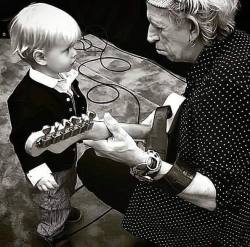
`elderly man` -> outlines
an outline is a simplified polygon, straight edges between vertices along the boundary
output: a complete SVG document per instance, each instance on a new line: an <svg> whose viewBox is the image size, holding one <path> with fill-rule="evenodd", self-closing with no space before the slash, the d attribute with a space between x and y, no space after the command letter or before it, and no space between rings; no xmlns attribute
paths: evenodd
<svg viewBox="0 0 250 247"><path fill-rule="evenodd" d="M238 5L238 0L147 0L147 15L149 22L148 41L155 44L156 51L171 60L177 62L185 61L193 64L186 78L187 87L183 96L185 100L182 105L175 130L175 161L160 159L154 149L145 152L138 148L133 140L108 113L104 116L105 124L113 136L107 140L95 141L83 141L91 147L78 161L78 174L84 184L102 200L124 214L123 227L134 235L160 246L182 247L193 246L250 246L250 150L249 117L250 111L249 66L250 40L248 35L235 29L235 15ZM177 101L169 104L174 108Z"/></svg>

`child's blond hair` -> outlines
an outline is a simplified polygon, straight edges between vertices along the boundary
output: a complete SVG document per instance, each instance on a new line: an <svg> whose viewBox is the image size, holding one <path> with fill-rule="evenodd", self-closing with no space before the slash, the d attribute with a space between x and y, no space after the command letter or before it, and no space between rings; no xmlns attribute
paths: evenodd
<svg viewBox="0 0 250 247"><path fill-rule="evenodd" d="M19 12L13 19L10 24L10 28L9 28L12 47L15 52L24 60L30 63L34 62L33 56L34 50L42 50L47 51L54 46L60 42L64 42L68 44L74 43L81 37L81 33L80 28L75 20L68 14L62 10L58 8L48 4L42 3L35 3L26 7Z"/></svg>

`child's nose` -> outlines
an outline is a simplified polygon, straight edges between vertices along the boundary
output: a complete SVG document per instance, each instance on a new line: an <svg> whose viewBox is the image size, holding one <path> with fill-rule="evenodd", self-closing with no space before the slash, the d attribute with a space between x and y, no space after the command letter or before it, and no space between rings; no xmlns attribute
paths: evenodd
<svg viewBox="0 0 250 247"><path fill-rule="evenodd" d="M74 59L76 57L77 53L76 49L72 47L71 50L71 55Z"/></svg>

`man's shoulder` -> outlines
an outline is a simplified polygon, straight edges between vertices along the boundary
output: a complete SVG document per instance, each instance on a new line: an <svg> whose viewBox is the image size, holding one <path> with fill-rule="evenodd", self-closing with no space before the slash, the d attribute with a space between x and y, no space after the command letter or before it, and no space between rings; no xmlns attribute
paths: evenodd
<svg viewBox="0 0 250 247"><path fill-rule="evenodd" d="M222 75L228 77L231 79L235 78L239 78L241 75L245 76L248 72L249 67L250 45L250 36L246 33L244 31L236 30L233 34L228 37L222 44L222 45L218 47L218 55L215 60L214 67L217 75Z"/></svg>
<svg viewBox="0 0 250 247"><path fill-rule="evenodd" d="M235 29L234 33L235 37L238 37L248 39L249 44L250 42L250 34L244 31L239 29Z"/></svg>
<svg viewBox="0 0 250 247"><path fill-rule="evenodd" d="M249 55L250 45L250 35L244 31L239 30L235 30L235 31L232 36L232 37L231 41L229 38L229 43L234 50L235 51L238 53L242 53L247 54Z"/></svg>

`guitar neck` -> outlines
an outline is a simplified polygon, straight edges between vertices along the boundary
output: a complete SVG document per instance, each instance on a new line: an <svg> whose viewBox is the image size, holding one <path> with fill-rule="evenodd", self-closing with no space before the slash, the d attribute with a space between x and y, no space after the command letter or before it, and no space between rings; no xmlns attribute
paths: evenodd
<svg viewBox="0 0 250 247"><path fill-rule="evenodd" d="M111 134L107 128L103 121L94 121L94 123L93 127L89 130L85 132L81 133L81 136L79 136L80 140L88 140L86 139L95 140L101 140L106 139L111 136ZM134 139L146 139L149 133L150 133L151 127L147 125L137 124L119 123L120 126Z"/></svg>
<svg viewBox="0 0 250 247"><path fill-rule="evenodd" d="M84 114L80 117L72 116L69 120L65 119L61 125L62 128L60 128L60 123L53 126L44 126L42 130L32 133L28 138L25 144L25 149L27 153L34 157L39 155L45 151L50 151L54 153L60 153L62 152L73 144L81 140L102 140L106 139L111 136L111 134L103 121L94 121L96 114L93 112L89 112L88 115ZM163 118L167 117L166 130L169 134L175 125L176 120L178 116L179 109L185 98L182 96L172 93L167 99L164 104L167 106L171 106L171 116L168 117L164 115ZM120 123L120 126L134 139L145 140L149 135L152 136L155 134L151 134L151 125L130 124L126 123ZM154 113L152 113L150 118L153 122Z"/></svg>
<svg viewBox="0 0 250 247"><path fill-rule="evenodd" d="M25 146L26 152L35 157L47 150L56 153L61 153L66 149L73 144L82 140L101 140L106 139L112 135L107 128L103 121L94 121L91 129L82 132L78 129L63 133L57 132L61 134L55 134L54 130L53 128L51 134L47 136L49 137L45 137L42 131L35 132L30 135L26 142ZM147 125L120 123L120 126L134 139L146 139L149 133L150 133L151 127Z"/></svg>

